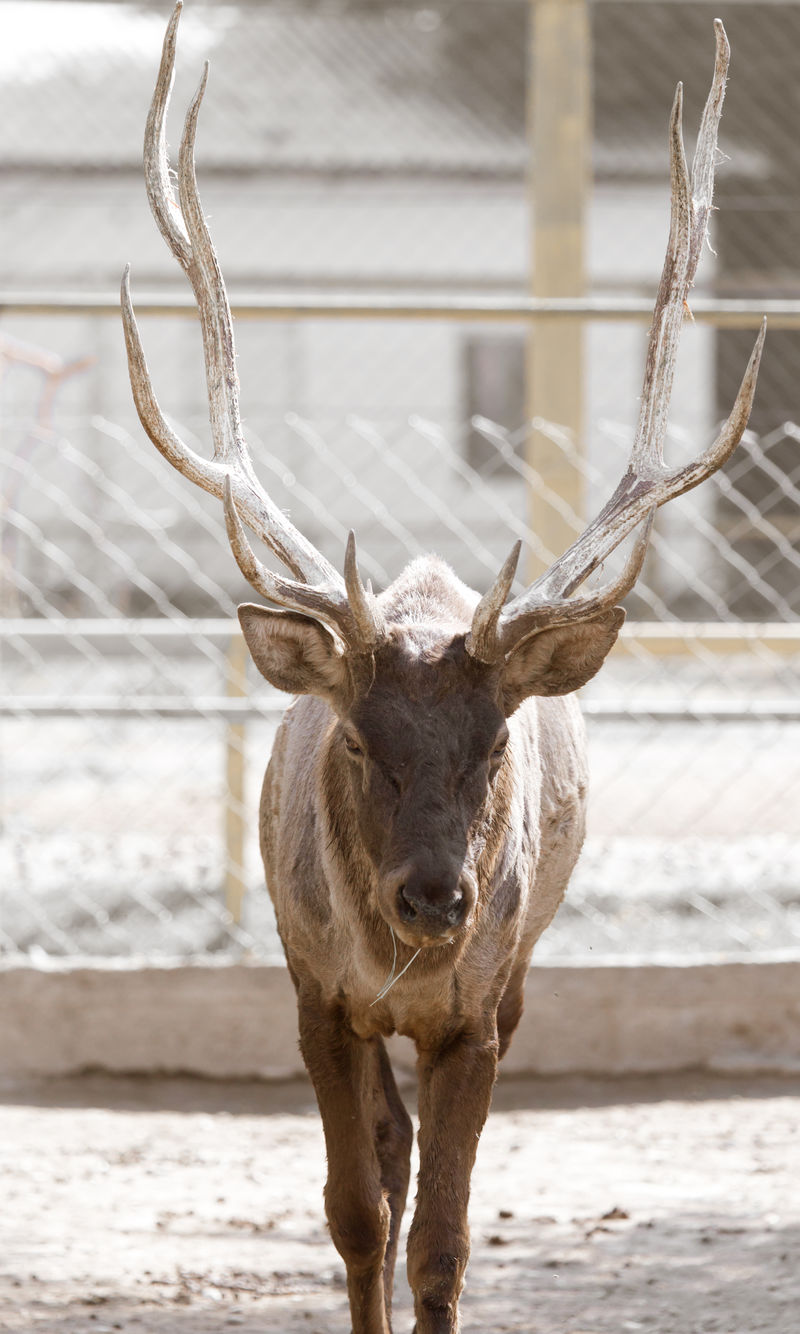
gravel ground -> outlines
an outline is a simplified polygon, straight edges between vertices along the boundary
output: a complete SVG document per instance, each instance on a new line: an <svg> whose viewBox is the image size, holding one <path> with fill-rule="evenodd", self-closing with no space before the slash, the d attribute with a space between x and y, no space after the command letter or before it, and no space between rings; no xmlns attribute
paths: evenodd
<svg viewBox="0 0 800 1334"><path fill-rule="evenodd" d="M226 1085L184 1080L94 1078L43 1084L0 1084L0 1328L10 1334L108 1334L115 1330L151 1334L347 1334L349 1327L341 1266L325 1231L322 1212L323 1152L319 1122L308 1085ZM641 1330L661 1334L796 1334L800 1307L800 1131L800 1079L735 1080L687 1076L619 1081L509 1081L500 1084L478 1155L472 1202L473 1254L463 1306L465 1334L612 1334ZM410 1299L404 1280L399 1283L395 1329L411 1329Z"/></svg>

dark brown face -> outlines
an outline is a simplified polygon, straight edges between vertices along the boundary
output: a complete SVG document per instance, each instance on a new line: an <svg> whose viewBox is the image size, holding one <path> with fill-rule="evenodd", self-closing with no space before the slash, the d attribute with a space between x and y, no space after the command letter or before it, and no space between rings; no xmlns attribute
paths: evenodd
<svg viewBox="0 0 800 1334"><path fill-rule="evenodd" d="M247 604L238 609L243 631L258 670L277 688L298 694L311 693L328 700L338 718L334 739L342 769L351 786L357 826L353 833L375 868L380 912L401 938L412 946L440 943L467 929L478 897L475 867L485 836L490 794L500 772L508 733L506 721L528 697L566 694L581 687L594 675L615 640L625 614L618 608L585 621L541 631L520 642L504 660L490 667L466 653L465 634L446 629L454 624L443 597L441 619L390 626L375 653L364 657L346 650L319 622L296 612L276 611ZM467 611L461 606L454 621L468 621Z"/></svg>
<svg viewBox="0 0 800 1334"><path fill-rule="evenodd" d="M478 893L474 865L481 848L481 827L493 781L502 762L509 731L499 702L498 672L472 661L464 651L462 636L440 649L418 654L411 641L392 641L376 654L374 680L368 692L358 698L342 717L339 739L349 770L360 839L378 874L379 907L385 919L408 945L441 943L469 925Z"/></svg>

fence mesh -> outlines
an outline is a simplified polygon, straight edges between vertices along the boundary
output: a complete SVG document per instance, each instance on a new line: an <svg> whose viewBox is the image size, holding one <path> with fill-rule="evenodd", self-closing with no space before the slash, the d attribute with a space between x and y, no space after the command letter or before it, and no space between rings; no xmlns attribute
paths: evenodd
<svg viewBox="0 0 800 1334"><path fill-rule="evenodd" d="M243 720L232 616L246 591L228 551L216 503L193 491L156 456L133 418L118 326L98 316L39 314L0 322L3 495L2 567L5 816L0 844L0 952L39 955L278 953L254 840L257 795L279 704L250 680ZM750 430L725 471L661 513L629 617L651 629L628 639L585 694L593 775L589 838L566 905L540 945L540 956L796 949L800 934L800 733L796 628L800 591L800 336L771 332ZM532 143L529 133L531 6L524 1L275 3L187 4L181 31L172 141L205 55L214 62L197 145L200 185L231 292L271 289L516 294L530 291ZM644 351L641 325L595 321L585 326L582 347L583 435L536 418L525 394L530 346L523 325L301 319L238 324L237 339L247 435L262 478L301 529L339 566L348 528L357 530L363 573L383 586L412 554L437 549L467 582L484 589L517 537L529 566L555 556L541 540L554 513L569 536L597 509L624 466L635 420ZM709 83L713 16L722 14L733 46L712 245L701 266L699 291L797 298L799 148L791 117L800 5L598 2L590 4L594 179L586 216L587 289L596 295L653 294L666 238L666 121L676 79L684 80L689 141ZM110 291L132 259L135 290L167 291L178 278L145 209L140 143L166 15L161 5L0 0L0 101L5 202L0 287ZM699 325L685 331L670 430L670 457L676 464L708 442L732 401L753 335ZM207 448L199 336L191 320L141 321L160 400L190 441ZM543 440L579 475L579 505L552 491L539 458Z"/></svg>
<svg viewBox="0 0 800 1334"><path fill-rule="evenodd" d="M229 658L235 600L249 596L227 552L220 515L168 470L138 434L99 416L33 432L19 423L16 445L3 450L8 474L34 488L37 505L25 505L18 485L7 515L5 678L13 696L6 721L4 880L1 949L32 952L171 955L223 950L273 957L278 951L255 843L257 795L280 702L251 680L247 726L226 711L235 665ZM786 950L800 940L800 851L796 815L800 798L799 656L789 601L775 600L771 628L760 626L722 653L709 630L748 631L729 610L744 586L757 589L763 581L704 515L710 502L690 495L677 502L707 553L694 566L661 535L638 592L651 637L634 620L634 635L585 692L593 779L588 842L565 907L542 944L541 955ZM520 534L535 551L535 537L520 518L537 477L502 428L483 419L454 427L415 418L393 423L354 419L320 423L291 414L283 430L314 455L314 494L254 439L260 468L302 525L340 562L345 510L363 538L363 569L381 584L420 546L416 533L429 522L439 530L438 548L484 588L504 549ZM691 584L705 620L720 618L702 633L673 616L659 591L661 563L671 562ZM478 429L510 472L504 489L493 482L490 456L480 471L466 463L466 441ZM224 813L244 819L243 867L228 863ZM243 749L246 781L233 800L225 783L230 749ZM621 462L630 432L608 422L609 449ZM677 631L673 652L664 654L652 623ZM194 584L209 620L194 617L185 581ZM764 563L784 558L782 534L765 529L773 539ZM728 477L707 485L717 499L737 494ZM247 886L241 916L230 896L232 877ZM746 442L749 459L765 458L764 442L752 435ZM137 471L152 499L138 502ZM362 452L354 462L343 441L354 441ZM78 499L89 478L93 503Z"/></svg>

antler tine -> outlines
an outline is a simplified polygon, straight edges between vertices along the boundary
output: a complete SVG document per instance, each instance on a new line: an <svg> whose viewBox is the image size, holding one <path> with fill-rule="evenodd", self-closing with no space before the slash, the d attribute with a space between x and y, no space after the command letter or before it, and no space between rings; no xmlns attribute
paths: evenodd
<svg viewBox="0 0 800 1334"><path fill-rule="evenodd" d="M704 109L693 160L691 188L695 225L693 230L689 274L693 282L707 232L709 216L712 210L717 148L717 134L721 116L730 59L730 46L724 26L720 19L714 19L714 26L716 46L715 65L711 88Z"/></svg>
<svg viewBox="0 0 800 1334"><path fill-rule="evenodd" d="M649 466L657 469L663 465L663 449L678 349L689 290L693 284L700 256L707 237L708 223L712 207L717 140L730 58L730 48L722 21L714 20L716 51L712 84L705 104L693 162L692 178L690 183L684 151L682 125L683 84L678 83L670 121L671 218L669 239L648 344L640 413L630 464L638 472Z"/></svg>
<svg viewBox="0 0 800 1334"><path fill-rule="evenodd" d="M371 588L365 588L359 574L357 563L355 533L351 530L348 536L345 558L344 575L349 607L357 629L359 640L365 650L373 649L381 639L385 631L383 618Z"/></svg>
<svg viewBox="0 0 800 1334"><path fill-rule="evenodd" d="M527 611L528 605L546 608L550 601L569 597L648 513L696 486L720 468L731 455L742 438L752 407L767 325L763 319L731 412L713 443L698 459L673 471L662 468L662 477L656 482L639 475L629 467L609 500L578 540L519 598L504 609L504 620L512 621L517 611Z"/></svg>
<svg viewBox="0 0 800 1334"><path fill-rule="evenodd" d="M747 426L754 398L760 363L767 331L767 320L765 316L762 321L731 412L712 445L696 460L670 473L668 477L669 493L665 499L676 497L695 486L720 468L731 455L739 443Z"/></svg>
<svg viewBox="0 0 800 1334"><path fill-rule="evenodd" d="M144 167L146 191L153 215L162 234L172 252L187 272L191 259L191 245L172 186L169 169L166 136L166 118L174 77L178 26L182 9L182 0L177 0L166 31L157 81L147 120L144 143Z"/></svg>
<svg viewBox="0 0 800 1334"><path fill-rule="evenodd" d="M226 469L221 465L203 458L185 444L167 423L154 392L130 296L130 264L125 267L121 287L121 307L128 362L129 374L134 400L141 423L149 437L169 463L190 480L212 494L222 496Z"/></svg>
<svg viewBox="0 0 800 1334"><path fill-rule="evenodd" d="M617 605L632 589L643 567L656 508L655 505L646 515L636 536L630 553L620 574L605 584L582 597L565 596L563 600L530 607L515 615L511 606L505 610L510 618L507 624L500 623L497 639L498 656L504 656L531 634L564 625L574 624L601 614Z"/></svg>
<svg viewBox="0 0 800 1334"><path fill-rule="evenodd" d="M323 622L336 632L347 647L356 652L369 653L376 647L383 633L383 624L375 606L361 586L355 566L355 542L352 532L348 540L345 570L349 597L337 598L317 587L288 579L270 570L255 556L237 512L230 474L224 478L223 499L227 536L239 568L252 587L272 602L291 610L299 611ZM354 572L361 591L354 601L351 586Z"/></svg>
<svg viewBox="0 0 800 1334"><path fill-rule="evenodd" d="M740 440L749 418L766 330L763 321L731 413L714 444L691 463L671 471L663 462L663 447L679 341L689 293L706 236L713 195L714 162L730 52L723 24L715 19L716 53L713 80L704 110L690 182L684 153L682 130L682 85L678 85L670 119L671 212L669 237L648 343L640 414L628 467L611 498L582 534L527 591L504 608L498 620L493 650L495 657L507 653L534 629L589 618L609 604L607 598L616 588L628 592L637 574L625 585L641 544L641 538L619 581L601 592L570 601L571 595L643 519L661 505L707 478L724 463Z"/></svg>
<svg viewBox="0 0 800 1334"><path fill-rule="evenodd" d="M195 167L195 145L199 113L209 76L210 64L206 60L200 82L186 114L178 158L178 183L181 211L191 245L192 260L188 272L200 315L209 397L210 418L215 458L234 467L241 466L253 483L257 484L242 436L231 310L218 261L204 215L197 186Z"/></svg>
<svg viewBox="0 0 800 1334"><path fill-rule="evenodd" d="M122 283L122 314L134 400L144 429L165 458L188 479L222 500L228 476L237 515L262 539L297 578L316 590L315 602L326 598L332 607L327 618L337 624L346 596L343 578L281 512L257 480L241 430L235 352L230 307L214 247L203 214L196 183L194 149L199 111L208 76L208 64L186 115L180 148L178 178L180 203L176 199L170 179L166 145L166 118L174 75L177 33L182 3L178 0L167 28L156 85L147 122L144 153L147 194L154 217L168 245L188 276L199 308L215 459L204 459L185 444L167 422L155 396L130 297L128 268ZM284 595L290 586L293 581L284 581Z"/></svg>
<svg viewBox="0 0 800 1334"><path fill-rule="evenodd" d="M466 641L466 647L469 654L479 661L491 663L497 655L497 629L498 621L515 576L522 547L521 541L517 541L511 551L490 590L484 595L474 613L470 631Z"/></svg>
<svg viewBox="0 0 800 1334"><path fill-rule="evenodd" d="M309 611L308 600L310 594L314 603L314 614L337 628L338 621L327 600L323 599L321 606L317 605L320 600L316 590L305 584L284 577L270 570L259 561L251 547L238 514L233 492L231 475L227 473L223 486L223 500L226 529L230 545L240 570L251 585L268 599L290 609Z"/></svg>
<svg viewBox="0 0 800 1334"><path fill-rule="evenodd" d="M676 90L670 121L670 152L671 208L669 237L648 342L639 418L630 461L634 471L663 464L663 446L667 425L667 416L674 378L676 357L685 311L685 301L691 281L689 273L692 233L692 210L691 189L684 150L682 126L683 88L679 82Z"/></svg>

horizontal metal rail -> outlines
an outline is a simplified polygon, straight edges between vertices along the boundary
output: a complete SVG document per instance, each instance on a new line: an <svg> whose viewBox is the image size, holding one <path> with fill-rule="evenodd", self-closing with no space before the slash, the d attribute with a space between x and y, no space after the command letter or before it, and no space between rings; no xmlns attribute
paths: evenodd
<svg viewBox="0 0 800 1334"><path fill-rule="evenodd" d="M112 644L134 644L137 639L156 642L161 646L171 641L185 645L188 639L203 638L216 644L229 642L233 636L241 634L238 621L233 618L174 618L68 618L58 619L32 618L0 618L0 640L22 639L30 643L52 643L82 640L106 647Z"/></svg>
<svg viewBox="0 0 800 1334"><path fill-rule="evenodd" d="M81 640L106 648L135 647L137 640L157 643L161 648L171 644L190 648L189 640L203 639L224 646L241 633L237 620L223 618L205 619L169 618L131 619L65 618L61 620L37 618L0 618L0 641L20 639L30 643L67 646ZM800 654L800 623L776 622L750 623L629 621L622 628L615 652L635 651L641 648L658 655L684 654L693 647L722 655L751 651L756 647L783 655Z"/></svg>
<svg viewBox="0 0 800 1334"><path fill-rule="evenodd" d="M670 702L644 700L614 701L581 701L583 715L594 721L651 721L663 723L725 723L800 722L800 700L753 700L749 699L711 700L678 700Z"/></svg>
<svg viewBox="0 0 800 1334"><path fill-rule="evenodd" d="M679 655L698 648L706 652L723 655L747 652L756 648L765 649L774 654L789 655L800 653L800 623L766 622L760 623L684 622L662 622L628 621L622 628L613 652L631 652L642 648L655 655Z"/></svg>
<svg viewBox="0 0 800 1334"><path fill-rule="evenodd" d="M653 306L652 298L603 296L593 297L539 298L523 296L444 295L346 292L330 293L243 294L230 300L234 315L239 319L279 320L300 319L368 319L515 322L545 319L579 318L602 321L651 321ZM800 329L800 300L775 298L753 299L716 299L697 297L690 302L693 320L730 328L757 327L766 314L771 328ZM119 299L117 294L73 292L54 294L0 290L0 315L78 314L119 317ZM196 317L194 298L184 293L141 293L135 297L137 315Z"/></svg>
<svg viewBox="0 0 800 1334"><path fill-rule="evenodd" d="M228 649L242 634L236 619L147 618L131 619L66 618L60 621L35 618L8 618L0 621L0 642L22 641L55 650L72 648L79 651L84 643L115 653L130 651L144 643L191 652L192 642L201 639ZM280 715L287 706L287 698L277 693L253 698L224 696L75 696L33 695L0 697L0 716L33 718L89 716L128 719L212 719L239 724ZM800 654L800 625L786 623L630 622L623 627L615 652L647 651L659 655L688 653L694 647L719 655L765 649L780 655ZM800 721L800 700L659 700L603 701L583 700L583 712L595 721L728 722Z"/></svg>
<svg viewBox="0 0 800 1334"><path fill-rule="evenodd" d="M261 700L223 696L162 696L122 697L107 696L65 697L37 695L0 697L0 716L35 717L77 717L84 716L138 719L153 718L185 720L189 719L210 718L239 723L277 716L284 712L291 700L286 696L267 697Z"/></svg>
<svg viewBox="0 0 800 1334"><path fill-rule="evenodd" d="M170 696L110 697L0 696L0 716L22 718L65 718L85 716L137 720L152 718L180 720L211 719L241 723L280 716L288 706L289 698L278 695L257 700L222 696L174 697ZM784 700L700 700L582 701L582 712L593 721L622 722L626 721L756 723L776 721L800 723L800 701Z"/></svg>

